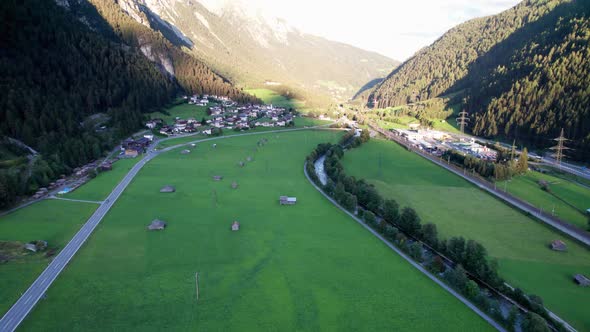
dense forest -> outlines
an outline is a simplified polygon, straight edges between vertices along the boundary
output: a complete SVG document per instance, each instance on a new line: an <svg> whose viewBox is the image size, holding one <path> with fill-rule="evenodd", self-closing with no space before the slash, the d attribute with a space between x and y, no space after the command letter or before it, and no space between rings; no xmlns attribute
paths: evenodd
<svg viewBox="0 0 590 332"><path fill-rule="evenodd" d="M142 113L156 110L168 103L183 89L190 92L228 95L239 100L253 100L200 63L163 41L158 47L168 47L173 61L176 78L157 66L139 51L138 44L129 37L120 38L134 29L118 21L114 32L91 5L84 8L84 16L76 16L69 5L64 9L52 1L34 0L0 0L0 88L0 136L17 139L41 153L27 163L22 161L22 154L16 157L19 162L1 163L0 168L0 208L9 205L19 196L33 191L75 167L98 158L107 150L113 147L117 140L141 127L144 117ZM157 36L145 34L144 40L149 37L157 41ZM11 150L10 144L3 144L3 149Z"/></svg>
<svg viewBox="0 0 590 332"><path fill-rule="evenodd" d="M551 138L557 137L562 127L576 150L575 159L587 159L590 155L589 84L589 5L587 1L549 0L525 0L515 7L497 15L473 20L453 28L430 46L422 50L394 71L373 92L367 100L377 102L378 107L396 106L457 92L463 92L465 109L474 116L470 130L477 135L514 139L541 147L546 147L552 144Z"/></svg>
<svg viewBox="0 0 590 332"><path fill-rule="evenodd" d="M471 72L461 84L472 87L467 90L467 108L475 113L473 132L478 135L489 137L497 136L514 138L544 147L556 144L550 139L558 137L563 127L566 137L573 141L567 143L573 150L570 157L582 160L589 160L590 154L590 2L576 1L558 6L546 16L516 32L503 43L478 60L474 65L478 69Z"/></svg>
<svg viewBox="0 0 590 332"><path fill-rule="evenodd" d="M439 96L455 85L456 82L467 75L471 64L500 42L507 39L512 33L526 24L537 20L555 7L559 0L525 0L517 6L498 15L475 19L454 27L431 45L421 50L391 73L383 82L379 84L369 98L375 98L379 108L401 105Z"/></svg>

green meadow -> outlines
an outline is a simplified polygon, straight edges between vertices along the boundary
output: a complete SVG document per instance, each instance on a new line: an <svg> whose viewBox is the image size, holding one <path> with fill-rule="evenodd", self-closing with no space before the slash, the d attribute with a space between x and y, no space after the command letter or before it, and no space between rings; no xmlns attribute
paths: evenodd
<svg viewBox="0 0 590 332"><path fill-rule="evenodd" d="M304 107L305 103L301 101L285 97L272 90L261 88L257 89L248 89L244 91L247 93L253 95L262 100L266 104L271 104L274 106L289 108L293 108L298 109Z"/></svg>
<svg viewBox="0 0 590 332"><path fill-rule="evenodd" d="M154 119L157 118L162 118L166 123L170 124L174 123L176 117L183 119L193 118L199 121L203 118L208 119L207 110L208 106L198 106L190 104L183 102L184 103L168 108L165 112L154 112L149 114L150 118ZM208 104L211 105L212 103Z"/></svg>
<svg viewBox="0 0 590 332"><path fill-rule="evenodd" d="M414 268L323 197L304 177L303 165L306 155L319 143L338 140L340 131L309 131L274 133L218 140L216 149L209 142L200 144L189 154L182 155L179 148L157 157L145 166L119 199L92 236L25 321L21 329L29 331L64 330L96 331L100 330L147 331L291 331L295 330L370 331L397 330L442 331L492 331L491 326L456 299ZM150 232L145 228L155 217L167 221L168 227L162 231ZM279 195L297 196L297 205L279 206ZM158 190L165 185L175 185L176 193L162 195ZM233 221L239 221L242 227L235 233L229 229ZM243 167L237 165L249 157L254 158ZM264 137L269 141L260 147L256 144ZM222 181L213 181L214 174L223 176ZM198 277L199 299L196 294L196 272ZM240 186L236 189L230 188L233 181Z"/></svg>
<svg viewBox="0 0 590 332"><path fill-rule="evenodd" d="M590 330L590 316L587 311L590 301L590 289L577 286L572 280L573 275L579 273L590 275L590 252L573 240L530 218L480 190L461 178L389 141L381 140L373 140L359 148L347 152L342 161L347 174L368 180L385 196L396 199L401 206L411 206L416 209L423 222L435 222L442 237L461 236L478 241L484 245L492 256L498 260L500 273L510 284L524 289L527 293L539 295L544 299L546 306L580 330ZM563 239L568 246L568 252L554 252L547 247L554 239Z"/></svg>
<svg viewBox="0 0 590 332"><path fill-rule="evenodd" d="M112 164L113 168L112 170L99 173L96 178L93 179L71 192L62 196L64 198L84 200L97 201L102 201L110 194L113 189L129 171L141 158L141 157L135 158L121 159Z"/></svg>
<svg viewBox="0 0 590 332"><path fill-rule="evenodd" d="M0 217L0 241L27 243L36 240L43 240L48 242L48 247L60 249L64 247L99 205L88 203L83 203L58 200L44 200L4 216ZM31 253L21 250L22 256L4 263L0 263L0 315L1 317L29 286L49 263L49 258L44 257L44 253Z"/></svg>
<svg viewBox="0 0 590 332"><path fill-rule="evenodd" d="M532 204L541 210L553 214L559 218L580 228L586 230L588 229L588 217L585 211L590 208L590 189L586 187L552 175L531 171L525 175L515 177L511 180L497 184L506 188L509 193L522 199ZM548 185L550 192L542 190L539 181L545 181Z"/></svg>

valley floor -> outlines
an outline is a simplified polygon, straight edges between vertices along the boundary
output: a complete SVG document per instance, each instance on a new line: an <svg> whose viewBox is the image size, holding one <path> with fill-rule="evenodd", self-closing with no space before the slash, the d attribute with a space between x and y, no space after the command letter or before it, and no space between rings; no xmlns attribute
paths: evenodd
<svg viewBox="0 0 590 332"><path fill-rule="evenodd" d="M224 139L213 149L209 143L198 144L191 154L181 155L177 149L157 157L144 167L119 199L92 236L53 285L21 327L26 330L359 330L418 330L423 331L492 330L491 326L456 299L424 276L324 198L305 179L302 168L305 157L318 143L337 140L341 133L333 131L301 131ZM167 221L169 226L161 232L148 232L145 227L155 218ZM279 195L297 196L296 206L279 206ZM165 185L175 185L176 193L162 195L158 190ZM232 232L229 225L236 220L241 223L240 231ZM196 299L195 275L199 272L199 300ZM242 167L237 164L251 156L253 160ZM212 175L223 175L222 181L212 181ZM257 144L263 137L269 140L262 147ZM237 190L230 187L234 180L239 186Z"/></svg>

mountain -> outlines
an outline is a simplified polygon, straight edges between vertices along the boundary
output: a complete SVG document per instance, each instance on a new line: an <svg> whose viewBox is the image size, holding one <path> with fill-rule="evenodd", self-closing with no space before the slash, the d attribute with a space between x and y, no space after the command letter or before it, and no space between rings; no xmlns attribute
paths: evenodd
<svg viewBox="0 0 590 332"><path fill-rule="evenodd" d="M431 45L421 50L389 74L385 80L376 86L367 99L380 107L396 106L457 92L463 93L465 110L472 114L471 131L477 135L514 139L540 147L548 147L563 127L576 152L574 157L580 159L590 157L589 74L589 5L587 1L571 0L526 0L514 7L497 15L471 20L450 30Z"/></svg>
<svg viewBox="0 0 590 332"><path fill-rule="evenodd" d="M9 205L18 196L32 192L75 167L98 158L120 138L142 127L143 113L156 110L172 101L178 93L186 91L220 94L247 101L255 99L241 92L202 63L174 46L154 32L129 19L117 5L109 12L107 5L114 2L102 1L100 8L110 21L106 21L96 8L83 0L61 0L57 2L40 0L0 0L0 86L2 90L0 98L0 208ZM33 156L22 153L9 142L17 142L21 145L31 147L41 154Z"/></svg>
<svg viewBox="0 0 590 332"><path fill-rule="evenodd" d="M283 20L264 16L244 2L215 0L120 0L119 4L129 15L142 24L160 32L172 42L189 50L232 81L248 87L289 87L300 93L311 92L340 100L351 98L366 82L383 77L399 63L384 56L347 45L304 33L291 26Z"/></svg>

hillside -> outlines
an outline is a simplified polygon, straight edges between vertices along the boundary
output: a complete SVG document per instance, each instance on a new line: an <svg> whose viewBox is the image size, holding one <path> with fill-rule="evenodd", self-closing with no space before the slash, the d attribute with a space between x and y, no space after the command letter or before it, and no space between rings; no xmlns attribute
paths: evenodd
<svg viewBox="0 0 590 332"><path fill-rule="evenodd" d="M572 149L570 157L580 160L589 160L590 156L590 41L590 2L576 1L559 5L551 13L511 35L506 41L493 49L485 56L480 58L474 65L477 69L472 71L461 84L472 87L467 96L467 108L475 114L473 129L474 134L490 137L498 136L513 138L542 147L556 145L551 139L559 136L562 127L565 131L565 135L571 140L567 145Z"/></svg>
<svg viewBox="0 0 590 332"><path fill-rule="evenodd" d="M226 1L123 0L118 3L135 20L160 32L171 41L182 46L233 81L249 87L290 88L296 93L329 96L333 99L344 100L352 97L365 83L377 78L382 78L395 67L398 63L386 57L350 46L300 32L281 19L264 17L254 11L244 2Z"/></svg>
<svg viewBox="0 0 590 332"><path fill-rule="evenodd" d="M453 92L463 91L465 99L464 108L473 115L471 131L477 135L508 138L542 147L550 146L562 127L566 129L566 136L575 141L571 144L577 149L577 159L590 156L590 119L588 115L588 43L588 3L581 1L553 0L534 1L527 0L498 15L468 21L452 29L431 45L423 49L395 70L368 96L367 101L375 101L378 107L390 107L432 98Z"/></svg>
<svg viewBox="0 0 590 332"><path fill-rule="evenodd" d="M0 208L10 204L18 196L32 192L75 167L100 157L104 151L110 149L119 138L136 130L142 126L144 112L156 110L168 103L179 91L204 92L231 96L237 99L252 100L250 96L242 93L202 64L164 40L158 40L155 33L134 28L135 22L116 21L118 29L113 30L93 6L89 6L85 1L60 1L59 5L52 1L26 0L8 0L0 2L0 19L3 23L0 32L0 83L3 91L0 95L0 135L17 139L40 152L40 156L28 162L21 158L14 162L0 163ZM118 18L113 10L108 17L114 21ZM108 1L102 1L102 9L107 8Z"/></svg>

